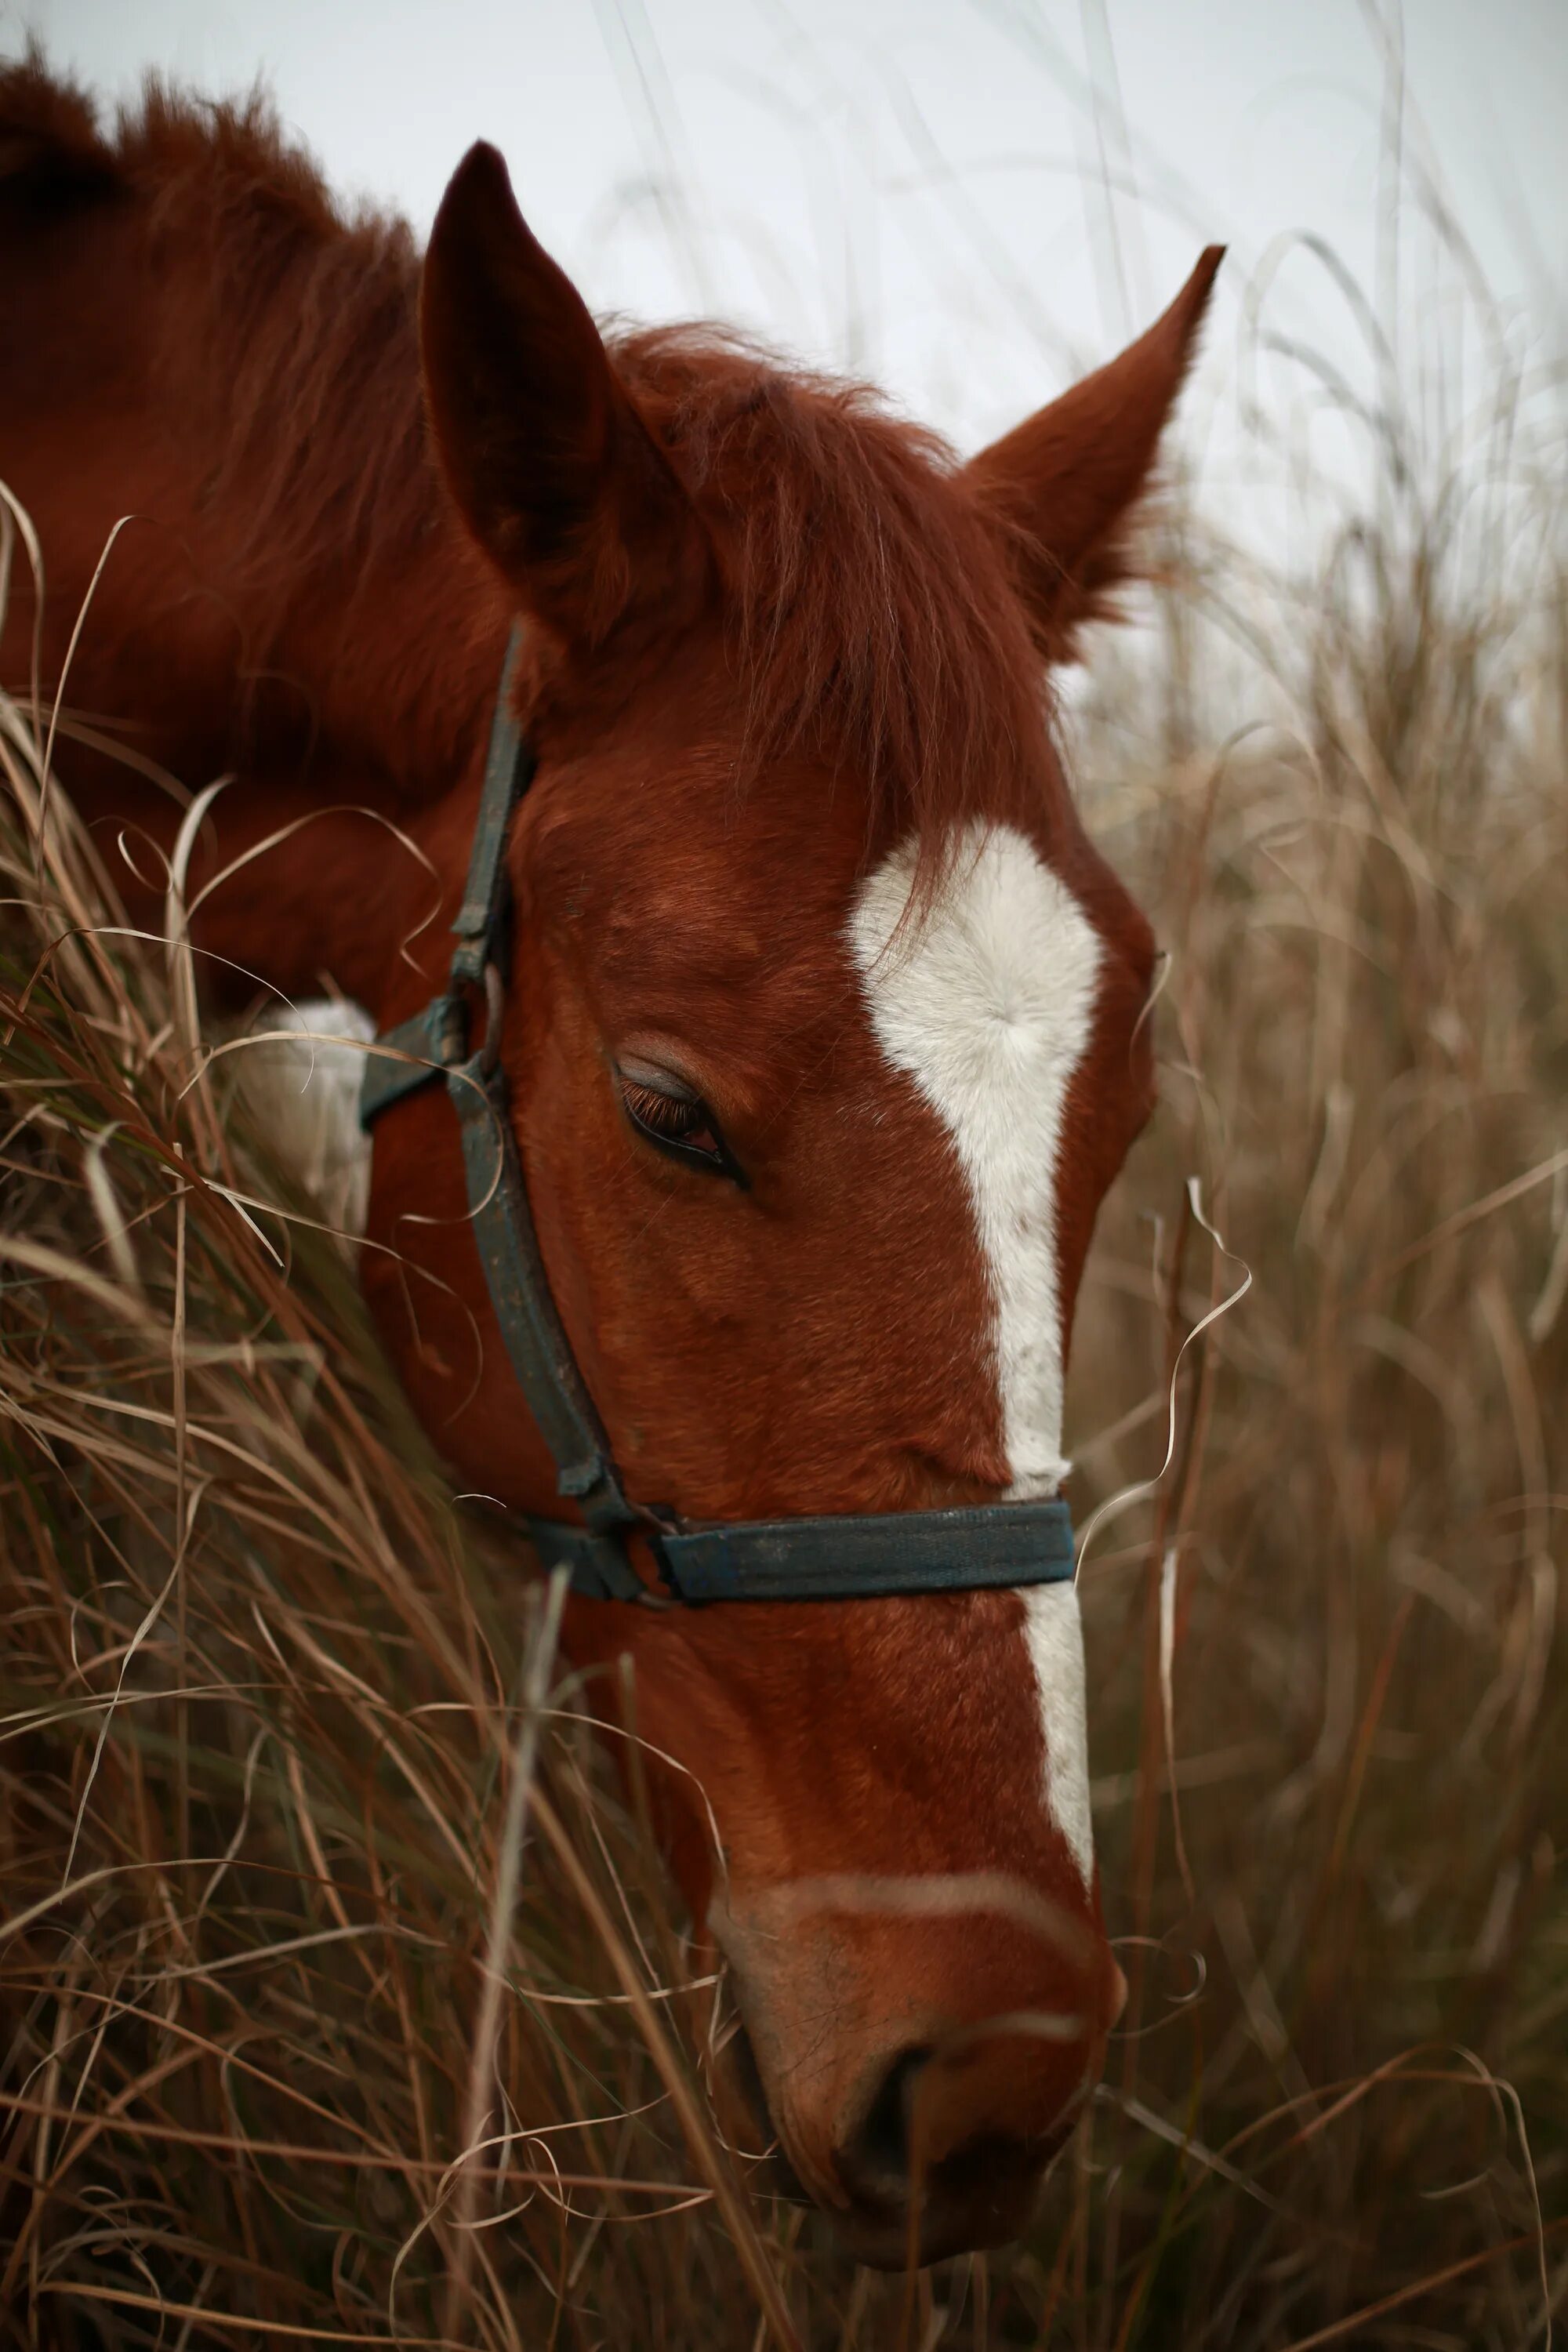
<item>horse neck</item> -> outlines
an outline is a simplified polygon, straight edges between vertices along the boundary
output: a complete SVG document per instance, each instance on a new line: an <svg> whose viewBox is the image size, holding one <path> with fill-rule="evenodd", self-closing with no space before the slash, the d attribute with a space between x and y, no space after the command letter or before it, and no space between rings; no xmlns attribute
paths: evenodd
<svg viewBox="0 0 1568 2352"><path fill-rule="evenodd" d="M193 205L188 218L142 195L112 210L88 206L27 247L0 248L0 331L16 362L0 372L0 433L8 479L37 526L46 571L42 668L46 694L64 677L63 705L194 791L225 772L236 778L216 804L216 862L229 862L280 829L297 829L213 898L205 926L210 946L279 987L307 985L324 971L374 1003L382 961L426 910L433 885L389 828L419 834L476 767L508 626L503 601L453 519L426 448L420 407L414 257L394 230L296 222L283 267L255 256L251 293ZM67 723L61 769L90 821L126 820L169 849L179 806L115 759L85 751ZM26 677L34 615L24 583L0 636L0 680L14 691ZM127 515L99 574L67 673L67 648L106 544ZM319 814L346 803L368 814L342 820Z"/></svg>

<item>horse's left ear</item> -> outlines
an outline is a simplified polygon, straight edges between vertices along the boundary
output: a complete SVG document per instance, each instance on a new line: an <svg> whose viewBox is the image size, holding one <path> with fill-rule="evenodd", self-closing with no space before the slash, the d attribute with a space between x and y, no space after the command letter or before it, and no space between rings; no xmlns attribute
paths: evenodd
<svg viewBox="0 0 1568 2352"><path fill-rule="evenodd" d="M1125 352L975 457L965 469L966 478L1004 529L1037 639L1048 660L1071 659L1078 626L1108 612L1108 594L1136 571L1127 542L1138 503L1149 485L1163 432L1195 351L1197 336L1224 247L1210 247L1165 314Z"/></svg>
<svg viewBox="0 0 1568 2352"><path fill-rule="evenodd" d="M523 222L500 153L482 142L471 149L448 184L433 227L422 277L420 328L426 403L440 467L469 530L530 614L576 649L593 649L634 618L654 627L679 624L706 585L711 556L696 511L616 373L584 301Z"/></svg>

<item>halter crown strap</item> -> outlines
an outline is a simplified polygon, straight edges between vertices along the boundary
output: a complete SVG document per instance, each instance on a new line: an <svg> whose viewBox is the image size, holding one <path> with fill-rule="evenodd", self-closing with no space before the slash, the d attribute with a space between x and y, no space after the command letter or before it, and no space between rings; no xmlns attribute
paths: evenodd
<svg viewBox="0 0 1568 2352"><path fill-rule="evenodd" d="M554 1305L537 1240L499 1057L509 896L504 856L516 805L533 780L536 762L510 710L521 631L513 627L493 719L472 849L446 988L412 1018L378 1035L366 1059L358 1115L363 1130L400 1100L444 1081L459 1122L470 1219L498 1323L527 1407L556 1461L558 1491L579 1509L584 1524L527 1516L522 1522L545 1568L567 1567L574 1590L590 1598L659 1602L633 1562L627 1539L636 1536L657 1570L668 1600L696 1604L722 1600L825 1600L1070 1581L1075 1562L1070 1515L1061 1499L893 1514L846 1515L692 1526L630 1501ZM482 986L488 1007L483 1045L471 1050L468 1007Z"/></svg>

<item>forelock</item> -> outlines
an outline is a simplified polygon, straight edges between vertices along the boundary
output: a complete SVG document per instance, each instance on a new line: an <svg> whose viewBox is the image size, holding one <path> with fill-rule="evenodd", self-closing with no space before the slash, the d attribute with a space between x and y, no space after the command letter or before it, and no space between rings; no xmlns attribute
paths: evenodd
<svg viewBox="0 0 1568 2352"><path fill-rule="evenodd" d="M974 820L1039 825L1049 819L1052 779L1047 682L995 535L966 488L952 449L936 436L894 416L870 389L793 371L752 343L711 330L662 329L611 339L616 364L711 527L726 578L732 656L743 692L747 768L802 745L858 781L868 794L867 841L913 834L925 864Z"/></svg>

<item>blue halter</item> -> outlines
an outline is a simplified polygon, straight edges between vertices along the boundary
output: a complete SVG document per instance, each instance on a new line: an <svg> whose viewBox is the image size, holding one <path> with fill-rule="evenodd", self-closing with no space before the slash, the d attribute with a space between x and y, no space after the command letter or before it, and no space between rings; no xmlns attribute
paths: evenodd
<svg viewBox="0 0 1568 2352"><path fill-rule="evenodd" d="M445 1083L459 1122L471 1223L500 1333L527 1405L558 1466L558 1492L579 1511L583 1523L524 1515L521 1521L546 1570L566 1566L573 1590L590 1598L666 1605L728 1601L826 1600L1022 1586L1070 1580L1075 1568L1070 1513L1061 1499L918 1511L698 1525L629 1499L556 1310L542 1265L499 1059L505 928L510 903L504 856L514 810L534 778L536 761L510 715L510 688L519 640L514 629L496 708L465 896L453 928L457 940L447 986L420 1013L379 1036L366 1061L358 1114L364 1131L393 1105L433 1084ZM482 1046L470 1050L468 1007L480 989L489 1007ZM634 1539L659 1579L652 1585L637 1565Z"/></svg>

